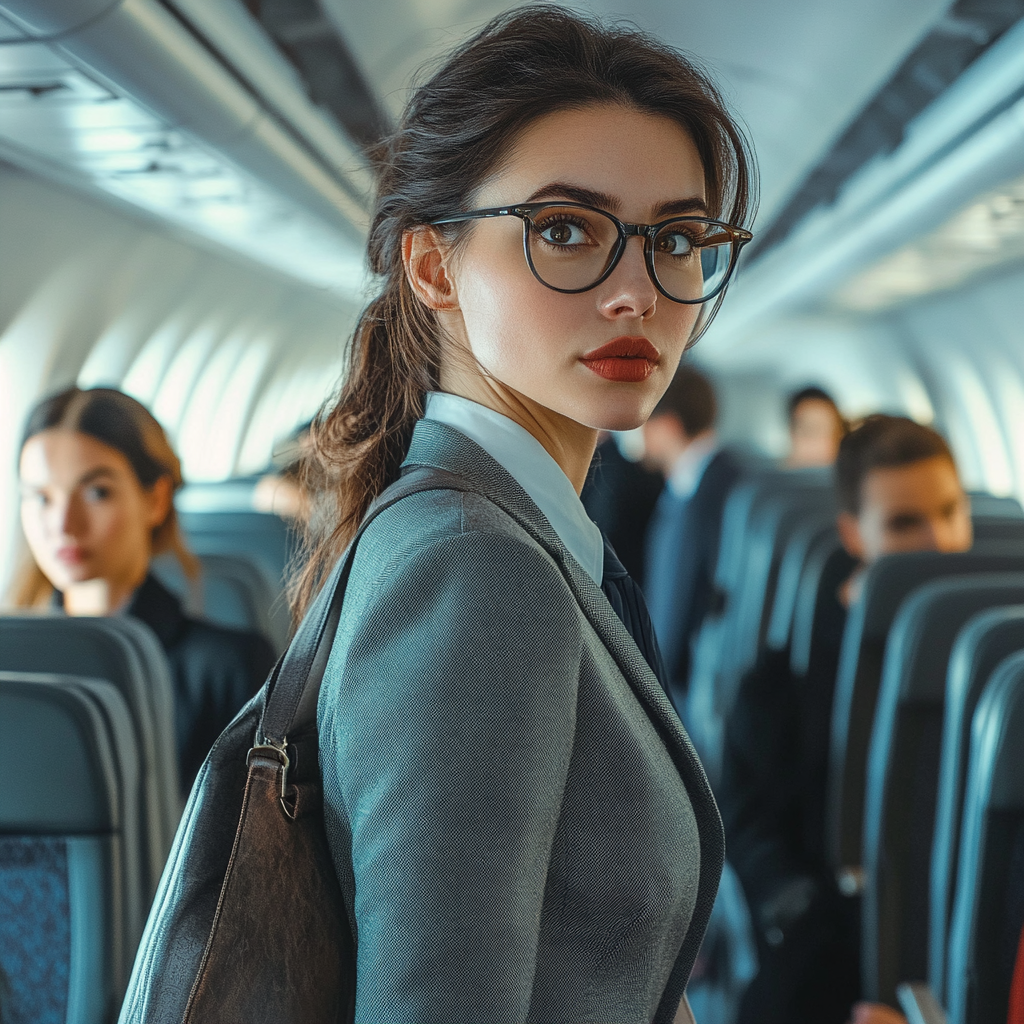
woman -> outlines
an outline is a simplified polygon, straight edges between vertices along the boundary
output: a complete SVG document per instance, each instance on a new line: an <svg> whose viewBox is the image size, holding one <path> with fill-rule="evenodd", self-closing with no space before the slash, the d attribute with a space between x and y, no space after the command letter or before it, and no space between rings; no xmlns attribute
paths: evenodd
<svg viewBox="0 0 1024 1024"><path fill-rule="evenodd" d="M599 431L636 428L649 415L716 301L742 243L750 190L744 143L709 81L677 53L635 32L605 29L556 7L527 7L500 17L455 53L415 95L382 160L368 255L384 286L357 326L350 368L338 399L313 428L336 506L300 584L300 606L353 534L370 502L408 465L434 466L459 476L470 491L436 490L405 498L377 518L360 540L318 706L327 835L357 940L357 1022L666 1021L690 1019L683 994L715 895L724 852L720 819L698 761L654 673L657 659L640 603L578 501Z"/></svg>
<svg viewBox="0 0 1024 1024"><path fill-rule="evenodd" d="M73 387L40 402L30 414L20 448L21 519L33 560L16 590L14 604L24 607L57 604L69 615L129 614L152 628L168 656L175 690L176 731L181 787L186 795L214 740L263 681L275 658L267 641L258 634L227 629L185 616L180 603L149 571L153 555L171 551L179 560L188 578L197 578L199 563L181 538L172 495L182 484L180 464L159 424L141 404L117 390L98 388L84 391Z"/></svg>

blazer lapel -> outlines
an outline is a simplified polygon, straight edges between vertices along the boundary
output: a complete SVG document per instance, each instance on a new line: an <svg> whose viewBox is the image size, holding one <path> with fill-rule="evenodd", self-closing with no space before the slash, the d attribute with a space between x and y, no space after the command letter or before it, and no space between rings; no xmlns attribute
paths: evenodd
<svg viewBox="0 0 1024 1024"><path fill-rule="evenodd" d="M506 511L544 547L558 563L582 609L666 741L674 760L682 759L690 770L699 762L675 711L653 672L602 591L567 550L537 506L512 476L483 449L456 429L437 421L421 420L417 425L404 466L430 465L472 480L475 490Z"/></svg>

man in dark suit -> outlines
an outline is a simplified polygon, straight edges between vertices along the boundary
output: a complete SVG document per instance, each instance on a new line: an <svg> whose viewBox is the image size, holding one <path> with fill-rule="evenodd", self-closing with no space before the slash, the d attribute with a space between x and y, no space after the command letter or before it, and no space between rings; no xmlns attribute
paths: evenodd
<svg viewBox="0 0 1024 1024"><path fill-rule="evenodd" d="M689 678L691 644L711 604L723 509L727 495L740 474L734 457L721 448L714 431L718 404L710 380L690 366L682 366L644 428L645 462L662 473L666 482L649 527L644 591L667 670L671 697L678 711L682 709Z"/></svg>

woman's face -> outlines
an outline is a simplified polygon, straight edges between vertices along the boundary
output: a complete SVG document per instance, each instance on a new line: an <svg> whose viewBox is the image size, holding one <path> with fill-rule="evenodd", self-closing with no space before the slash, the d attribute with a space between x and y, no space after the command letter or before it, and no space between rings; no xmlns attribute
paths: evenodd
<svg viewBox="0 0 1024 1024"><path fill-rule="evenodd" d="M35 561L54 587L61 591L89 580L106 580L112 594L127 594L141 583L147 572L151 554L152 532L169 513L170 488L160 482L149 491L143 488L124 454L90 436L72 430L50 429L34 436L25 443L20 460L21 516L24 532Z"/></svg>
<svg viewBox="0 0 1024 1024"><path fill-rule="evenodd" d="M669 301L657 291L646 270L642 238L631 237L614 272L596 288L577 294L563 294L547 288L532 275L523 253L523 222L516 216L473 222L468 238L443 265L452 285L455 310L440 312L441 321L456 349L468 350L488 375L519 397L591 428L629 430L644 422L672 379L701 308ZM675 122L614 103L552 113L527 128L499 171L480 188L472 206L487 207L546 200L580 201L606 210L625 222L650 224L677 214L707 215L703 166L690 136ZM608 343L621 338L644 339L657 353L639 373L618 365L586 358ZM445 361L452 367L469 364L455 350Z"/></svg>

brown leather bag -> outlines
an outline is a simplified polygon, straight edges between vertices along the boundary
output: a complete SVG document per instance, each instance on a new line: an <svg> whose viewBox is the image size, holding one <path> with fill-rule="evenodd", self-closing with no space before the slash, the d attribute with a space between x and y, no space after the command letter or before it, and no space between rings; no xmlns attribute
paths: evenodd
<svg viewBox="0 0 1024 1024"><path fill-rule="evenodd" d="M316 721L317 697L337 627L353 554L360 535L378 514L410 494L433 489L467 490L465 481L439 470L416 466L374 502L352 544L331 575L261 692L248 703L215 743L193 787L147 923L118 1022L126 1024L344 1024L354 1017L356 951L324 830Z"/></svg>

